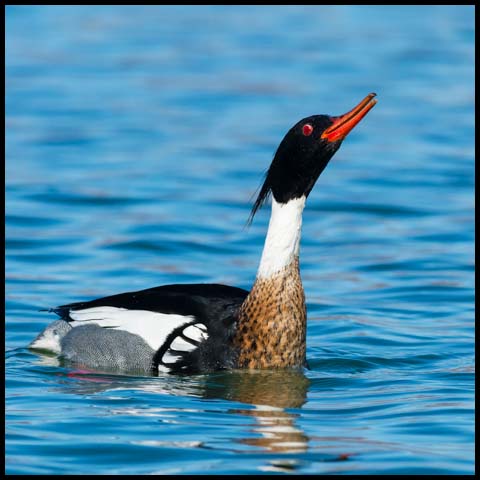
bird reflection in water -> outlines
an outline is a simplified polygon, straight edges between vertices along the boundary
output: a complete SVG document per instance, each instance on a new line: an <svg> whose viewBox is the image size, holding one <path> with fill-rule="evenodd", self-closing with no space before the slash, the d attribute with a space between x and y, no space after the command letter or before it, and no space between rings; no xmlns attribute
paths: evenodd
<svg viewBox="0 0 480 480"><path fill-rule="evenodd" d="M249 430L254 436L237 440L241 444L260 448L264 451L282 453L303 452L308 449L308 437L295 423L300 414L287 410L299 408L305 403L310 382L302 371L285 369L265 370L238 370L218 372L209 375L185 376L169 375L157 377L134 377L121 374L112 375L108 372L101 373L80 369L69 370L65 373L68 378L62 387L76 394L92 394L110 391L129 390L141 390L145 392L228 400L245 404L245 408L233 408L227 411L232 414L238 414L255 419L255 425L249 425ZM42 356L45 360L38 363L51 365L54 361L59 366L57 359ZM129 413L141 415L145 413L145 409Z"/></svg>
<svg viewBox="0 0 480 480"><path fill-rule="evenodd" d="M306 451L308 447L308 436L294 423L298 415L285 409L300 408L305 402L309 384L308 380L302 372L294 370L258 370L256 371L234 371L223 374L215 383L211 381L205 396L232 400L256 406L252 408L234 408L230 412L255 418L256 424L251 431L260 434L260 437L247 438L240 440L243 444L260 447L264 450L271 452L285 453Z"/></svg>

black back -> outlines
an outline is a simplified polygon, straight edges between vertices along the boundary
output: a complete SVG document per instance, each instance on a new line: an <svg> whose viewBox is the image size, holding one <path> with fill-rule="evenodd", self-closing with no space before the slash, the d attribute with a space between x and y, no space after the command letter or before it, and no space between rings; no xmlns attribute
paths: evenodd
<svg viewBox="0 0 480 480"><path fill-rule="evenodd" d="M249 292L241 288L218 284L172 284L131 292L122 293L84 302L77 302L56 307L51 310L65 320L70 322L69 311L102 306L108 306L133 310L145 310L167 314L192 315L208 327L212 320L217 318L221 320L230 316L233 309L237 308L244 300Z"/></svg>

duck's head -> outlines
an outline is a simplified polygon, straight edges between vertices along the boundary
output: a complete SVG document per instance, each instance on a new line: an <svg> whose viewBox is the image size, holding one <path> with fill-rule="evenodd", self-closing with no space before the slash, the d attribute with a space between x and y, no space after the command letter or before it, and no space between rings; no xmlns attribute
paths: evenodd
<svg viewBox="0 0 480 480"><path fill-rule="evenodd" d="M357 106L347 113L340 116L314 115L304 118L292 127L285 136L279 146L267 173L265 180L251 212L251 219L271 192L277 202L286 203L290 200L304 196L308 196L318 178L347 135L360 121L376 103L375 93L369 93Z"/></svg>

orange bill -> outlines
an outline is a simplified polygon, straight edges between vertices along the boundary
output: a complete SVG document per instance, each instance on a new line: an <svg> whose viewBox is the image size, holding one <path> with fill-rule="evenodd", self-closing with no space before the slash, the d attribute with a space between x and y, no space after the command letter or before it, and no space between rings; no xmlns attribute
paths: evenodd
<svg viewBox="0 0 480 480"><path fill-rule="evenodd" d="M322 133L321 138L325 139L330 142L343 140L348 134L360 121L377 102L374 98L377 93L371 93L365 97L357 106L347 113L338 117L332 117L333 122L331 126L329 127Z"/></svg>

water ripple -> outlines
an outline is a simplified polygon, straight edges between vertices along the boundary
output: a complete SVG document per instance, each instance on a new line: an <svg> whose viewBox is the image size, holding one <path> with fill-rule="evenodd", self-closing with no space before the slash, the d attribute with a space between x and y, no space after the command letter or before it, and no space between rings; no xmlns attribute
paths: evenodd
<svg viewBox="0 0 480 480"><path fill-rule="evenodd" d="M474 402L475 388L474 335L474 237L475 135L474 108L474 6L443 6L180 6L17 6L6 7L5 91L6 263L5 458L7 474L218 474L431 474L474 474ZM41 308L169 283L218 282L249 288L254 280L268 223L268 206L258 212L252 226L245 228L251 204L281 137L299 119L312 114L339 115L369 91L377 91L379 104L342 146L309 195L302 231L301 266L308 311L307 352L309 368L302 372L219 372L208 375L143 377L110 372L89 372L62 364L56 356L34 354L24 347L55 317Z"/></svg>

